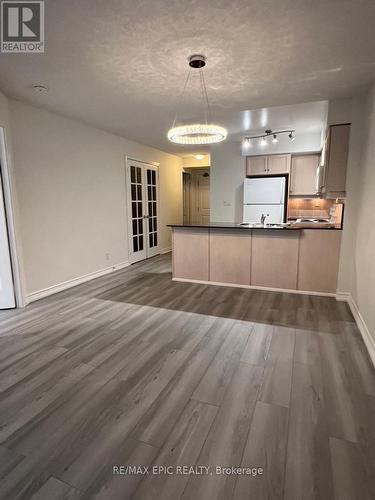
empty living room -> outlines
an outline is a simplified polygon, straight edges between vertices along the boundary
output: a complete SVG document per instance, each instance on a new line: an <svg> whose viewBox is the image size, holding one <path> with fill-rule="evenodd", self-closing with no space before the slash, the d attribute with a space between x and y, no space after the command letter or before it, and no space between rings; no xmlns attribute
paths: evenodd
<svg viewBox="0 0 375 500"><path fill-rule="evenodd" d="M375 496L375 4L374 0L131 0L0 0L0 500L373 500Z"/></svg>

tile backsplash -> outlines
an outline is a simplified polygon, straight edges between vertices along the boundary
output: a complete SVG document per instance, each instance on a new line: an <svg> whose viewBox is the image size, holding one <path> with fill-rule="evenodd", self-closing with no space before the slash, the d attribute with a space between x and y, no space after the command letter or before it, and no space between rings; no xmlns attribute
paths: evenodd
<svg viewBox="0 0 375 500"><path fill-rule="evenodd" d="M326 218L336 222L334 223L341 223L343 207L343 203L338 203L334 200L329 200L316 198L312 199L296 198L290 198L288 204L288 218L292 219L301 218L319 218L323 219Z"/></svg>

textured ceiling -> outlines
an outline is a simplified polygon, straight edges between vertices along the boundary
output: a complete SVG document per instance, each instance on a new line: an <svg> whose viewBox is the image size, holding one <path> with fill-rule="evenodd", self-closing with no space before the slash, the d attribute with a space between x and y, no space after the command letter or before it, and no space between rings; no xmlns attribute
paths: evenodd
<svg viewBox="0 0 375 500"><path fill-rule="evenodd" d="M208 59L205 75L214 118L230 128L228 132L237 134L244 130L243 111L267 106L282 105L350 96L363 90L375 77L375 0L369 0L157 0L47 0L46 5L46 53L33 55L0 55L0 88L8 95L79 119L109 131L170 152L184 153L188 149L172 145L166 139L166 132L172 121L187 69L186 58L193 53L204 53ZM202 119L196 81L188 93L181 111L181 119ZM51 87L48 95L36 95L30 86L41 82Z"/></svg>

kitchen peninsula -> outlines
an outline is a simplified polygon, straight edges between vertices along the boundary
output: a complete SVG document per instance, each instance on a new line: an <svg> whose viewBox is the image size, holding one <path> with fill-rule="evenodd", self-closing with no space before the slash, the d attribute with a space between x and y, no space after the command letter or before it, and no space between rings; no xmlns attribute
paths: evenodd
<svg viewBox="0 0 375 500"><path fill-rule="evenodd" d="M225 223L208 223L203 225L183 224L170 225L172 231L173 280L184 281L285 291L323 295L335 295L336 291L341 237L341 231L333 226L329 227L304 228L300 225L273 227L247 227L242 225Z"/></svg>

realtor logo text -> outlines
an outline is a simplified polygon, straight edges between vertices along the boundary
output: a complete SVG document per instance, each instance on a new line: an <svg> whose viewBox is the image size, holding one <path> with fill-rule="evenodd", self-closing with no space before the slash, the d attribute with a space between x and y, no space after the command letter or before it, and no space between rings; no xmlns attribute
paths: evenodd
<svg viewBox="0 0 375 500"><path fill-rule="evenodd" d="M1 3L1 52L6 53L43 53L45 44L44 37L45 37L44 14L44 1L29 1L21 2L14 0L3 0Z"/></svg>

